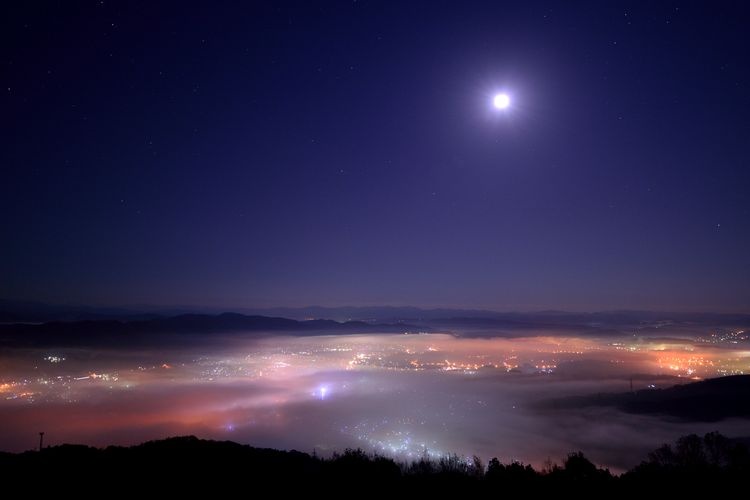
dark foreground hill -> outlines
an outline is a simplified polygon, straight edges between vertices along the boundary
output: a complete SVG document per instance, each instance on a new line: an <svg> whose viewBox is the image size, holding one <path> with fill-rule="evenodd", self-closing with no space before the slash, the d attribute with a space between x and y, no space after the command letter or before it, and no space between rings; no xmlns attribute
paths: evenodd
<svg viewBox="0 0 750 500"><path fill-rule="evenodd" d="M547 409L563 409L602 406L611 406L628 413L661 415L683 420L713 422L728 418L750 418L750 375L738 375L710 379L663 389L642 390L630 393L600 394L585 396L568 397L543 402L541 406Z"/></svg>
<svg viewBox="0 0 750 500"><path fill-rule="evenodd" d="M367 454L359 450L349 450L326 459L300 452L256 448L231 442L206 441L191 437L171 438L130 447L93 448L79 445L64 445L16 454L0 453L0 475L5 485L19 485L31 492L109 496L124 493L146 495L209 492L213 495L229 491L240 497L281 496L297 493L370 498L373 493L434 495L441 498L447 494L500 496L522 488L526 494L537 492L574 493L591 492L616 496L660 485L673 491L698 485L718 490L738 484L750 473L750 456L746 445L711 432L703 437L692 435L681 438L674 446L664 445L651 453L643 463L619 477L595 466L580 452L570 454L560 466L554 465L542 472L520 463L503 464L494 458L485 466L480 459L467 460L454 455L434 460L425 458L411 463L399 463L389 458Z"/></svg>

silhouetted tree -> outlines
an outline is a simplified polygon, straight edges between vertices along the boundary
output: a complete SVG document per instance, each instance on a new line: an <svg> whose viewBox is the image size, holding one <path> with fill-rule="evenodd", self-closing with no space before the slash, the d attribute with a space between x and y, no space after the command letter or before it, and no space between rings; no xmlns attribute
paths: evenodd
<svg viewBox="0 0 750 500"><path fill-rule="evenodd" d="M493 481L500 479L502 476L505 468L496 457L493 457L488 463L487 471L485 475L486 479Z"/></svg>
<svg viewBox="0 0 750 500"><path fill-rule="evenodd" d="M478 478L482 478L485 473L485 469L481 458L476 455L472 456L472 462L470 467L470 471L473 476Z"/></svg>
<svg viewBox="0 0 750 500"><path fill-rule="evenodd" d="M703 441L697 434L690 434L679 438L675 447L675 455L679 466L690 468L699 468L707 465L706 456L704 452Z"/></svg>
<svg viewBox="0 0 750 500"><path fill-rule="evenodd" d="M662 467L670 466L675 464L676 460L674 452L669 444L664 444L648 454L648 463Z"/></svg>
<svg viewBox="0 0 750 500"><path fill-rule="evenodd" d="M662 481L684 484L730 484L735 481L741 481L750 471L750 453L745 445L727 438L718 433L707 433L703 438L693 434L679 438L673 447L666 444L648 454L648 459L625 474L624 479L629 482Z"/></svg>
<svg viewBox="0 0 750 500"><path fill-rule="evenodd" d="M705 435L703 439L703 445L705 457L708 463L715 467L724 467L729 465L730 457L730 451L732 447L732 444L730 440L717 432L712 432Z"/></svg>
<svg viewBox="0 0 750 500"><path fill-rule="evenodd" d="M580 452L570 453L565 461L561 470L564 478L569 480L582 481L602 480L611 478L609 471L597 468L589 459L585 457L583 453L579 451Z"/></svg>

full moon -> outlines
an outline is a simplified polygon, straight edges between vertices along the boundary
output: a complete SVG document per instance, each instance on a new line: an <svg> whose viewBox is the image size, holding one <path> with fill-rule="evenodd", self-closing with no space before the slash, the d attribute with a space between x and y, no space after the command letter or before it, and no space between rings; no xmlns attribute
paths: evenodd
<svg viewBox="0 0 750 500"><path fill-rule="evenodd" d="M494 96L493 103L494 107L498 109L505 109L509 107L510 103L510 99L508 95L503 93L504 94L498 94Z"/></svg>

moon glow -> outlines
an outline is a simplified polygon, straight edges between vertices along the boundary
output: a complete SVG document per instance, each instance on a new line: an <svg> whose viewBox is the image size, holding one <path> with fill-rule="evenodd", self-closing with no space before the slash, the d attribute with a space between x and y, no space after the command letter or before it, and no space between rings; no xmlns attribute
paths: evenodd
<svg viewBox="0 0 750 500"><path fill-rule="evenodd" d="M493 104L495 108L500 109L507 109L510 105L510 97L506 94L502 93L494 96L493 100Z"/></svg>

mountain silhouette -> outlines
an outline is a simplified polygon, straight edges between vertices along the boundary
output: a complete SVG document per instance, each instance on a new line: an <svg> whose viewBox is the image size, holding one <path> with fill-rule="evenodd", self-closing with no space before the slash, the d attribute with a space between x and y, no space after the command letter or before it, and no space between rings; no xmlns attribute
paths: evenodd
<svg viewBox="0 0 750 500"><path fill-rule="evenodd" d="M714 422L727 418L750 418L750 375L737 375L709 379L663 389L647 389L634 392L602 394L569 397L542 401L538 407L545 409L566 409L602 406L614 407L627 413L660 415L688 421Z"/></svg>
<svg viewBox="0 0 750 500"><path fill-rule="evenodd" d="M140 319L131 321L115 320L92 320L64 322L60 321L37 324L20 323L0 325L0 345L22 346L27 345L39 346L46 345L99 345L148 343L162 339L166 336L179 335L184 338L192 336L199 337L214 334L252 332L257 334L282 332L297 335L372 333L398 333L425 329L403 324L374 324L358 321L339 322L331 320L313 320L301 321L283 318L233 313L224 313L219 315L187 314L164 318Z"/></svg>

